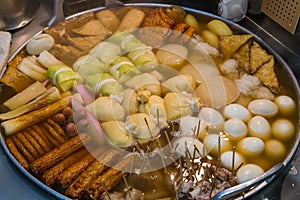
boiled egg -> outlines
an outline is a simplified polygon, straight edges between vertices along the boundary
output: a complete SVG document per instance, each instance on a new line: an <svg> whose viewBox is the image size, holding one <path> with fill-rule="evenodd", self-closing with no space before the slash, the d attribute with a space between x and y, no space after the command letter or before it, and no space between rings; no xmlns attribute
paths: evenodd
<svg viewBox="0 0 300 200"><path fill-rule="evenodd" d="M221 154L221 165L226 168L230 170L234 169L235 170L243 163L245 163L245 160L243 156L237 152L234 153L233 151L227 151Z"/></svg>
<svg viewBox="0 0 300 200"><path fill-rule="evenodd" d="M260 116L256 116L252 118L251 118L249 122L248 123L249 136L256 137L261 139L264 141L268 140L271 136L271 127L269 123L264 117Z"/></svg>
<svg viewBox="0 0 300 200"><path fill-rule="evenodd" d="M246 124L240 119L234 118L233 118L224 122L223 130L230 139L231 140L235 142L236 142L247 136L247 132L248 132Z"/></svg>
<svg viewBox="0 0 300 200"><path fill-rule="evenodd" d="M185 157L189 156L190 154L191 156L195 155L195 158L203 157L206 153L205 148L202 142L201 142L197 139L193 137L192 137L182 136L184 137L180 137L174 141L174 144L173 144L175 152Z"/></svg>
<svg viewBox="0 0 300 200"><path fill-rule="evenodd" d="M296 105L294 100L290 97L285 95L281 95L281 96L276 97L274 101L277 105L279 109L280 114L287 115L289 115L295 112L296 108Z"/></svg>
<svg viewBox="0 0 300 200"><path fill-rule="evenodd" d="M260 166L253 164L247 164L243 166L237 171L236 177L237 175L237 182L240 184L248 181L257 177L258 177L264 173L264 171Z"/></svg>
<svg viewBox="0 0 300 200"><path fill-rule="evenodd" d="M247 158L251 158L258 157L263 153L265 146L264 142L259 138L255 137L247 137L238 142L236 148L237 146L237 151Z"/></svg>
<svg viewBox="0 0 300 200"><path fill-rule="evenodd" d="M259 115L265 117L275 117L278 112L278 107L273 101L265 99L257 99L259 100L254 100L249 103L248 108L253 115Z"/></svg>
<svg viewBox="0 0 300 200"><path fill-rule="evenodd" d="M207 152L212 155L217 157L219 153L219 143L220 145L220 153L222 153L226 151L230 151L232 149L232 145L228 138L227 137L223 135L221 136L218 134L209 134L204 138L203 143L205 147ZM220 144L219 141L219 137L220 139Z"/></svg>
<svg viewBox="0 0 300 200"><path fill-rule="evenodd" d="M274 139L272 139L265 142L265 155L271 159L272 161L277 162L281 161L284 157L286 154L286 149L284 145L279 141Z"/></svg>
<svg viewBox="0 0 300 200"><path fill-rule="evenodd" d="M278 119L272 123L271 127L273 136L277 139L281 141L287 141L292 139L295 133L295 128L292 122L286 119Z"/></svg>
<svg viewBox="0 0 300 200"><path fill-rule="evenodd" d="M240 119L245 122L248 122L250 120L251 116L251 114L248 109L241 105L234 103L236 104L231 104L227 105L224 109L224 114L225 118L229 119L232 118L236 118Z"/></svg>

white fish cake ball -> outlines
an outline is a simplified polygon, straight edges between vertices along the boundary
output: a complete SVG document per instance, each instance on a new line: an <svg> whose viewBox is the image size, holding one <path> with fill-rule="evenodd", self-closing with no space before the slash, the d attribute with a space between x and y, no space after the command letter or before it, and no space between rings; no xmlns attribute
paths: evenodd
<svg viewBox="0 0 300 200"><path fill-rule="evenodd" d="M248 108L253 115L258 115L269 118L269 117L273 117L277 115L278 111L278 107L273 101L265 99L257 99L259 100L254 100L249 103Z"/></svg>
<svg viewBox="0 0 300 200"><path fill-rule="evenodd" d="M277 105L279 109L280 114L285 115L289 115L294 113L296 109L296 105L294 100L290 97L285 95L281 95L281 96L276 97L274 101Z"/></svg>
<svg viewBox="0 0 300 200"><path fill-rule="evenodd" d="M286 154L286 149L284 145L279 141L277 140L272 139L265 142L265 155L271 159L272 161L277 162L282 161L282 160Z"/></svg>
<svg viewBox="0 0 300 200"><path fill-rule="evenodd" d="M236 177L237 175L237 182L240 184L248 181L258 177L264 173L264 171L260 166L253 164L247 164L243 166L237 171Z"/></svg>
<svg viewBox="0 0 300 200"><path fill-rule="evenodd" d="M245 122L248 122L250 120L251 116L251 114L248 109L243 106L239 104L230 104L226 106L224 110L224 114L225 118L229 119L232 118L236 118L240 119Z"/></svg>
<svg viewBox="0 0 300 200"><path fill-rule="evenodd" d="M256 137L257 137L265 141L269 139L270 139L271 135L271 127L268 121L263 117L259 116L254 116L256 117L251 118L249 122L248 121L248 126L249 136Z"/></svg>
<svg viewBox="0 0 300 200"><path fill-rule="evenodd" d="M236 142L247 136L247 132L248 132L246 124L241 120L236 118L232 118L224 122L224 124L223 129L226 134L232 141Z"/></svg>
<svg viewBox="0 0 300 200"><path fill-rule="evenodd" d="M237 151L243 155L244 157L249 158L253 158L258 157L263 153L265 146L264 142L259 138L255 137L247 137L238 142L236 148L237 146Z"/></svg>
<svg viewBox="0 0 300 200"><path fill-rule="evenodd" d="M201 142L197 139L196 138L183 136L175 140L173 146L175 147L175 151L179 154L185 157L187 152L187 150L192 157L194 155L194 151L196 151L195 154L195 158L198 158L203 156L206 155L205 147L204 146L202 142ZM200 153L200 154L198 153L199 151Z"/></svg>
<svg viewBox="0 0 300 200"><path fill-rule="evenodd" d="M279 119L273 122L271 127L272 129L272 133L275 138L280 140L283 141L287 141L292 139L295 133L295 128L292 122L286 119Z"/></svg>
<svg viewBox="0 0 300 200"><path fill-rule="evenodd" d="M42 51L46 50L50 50L54 45L55 43L55 39L54 41L53 37L48 34L43 33L35 36L31 39L29 41L26 46L26 50L29 54L34 55L39 55Z"/></svg>
<svg viewBox="0 0 300 200"><path fill-rule="evenodd" d="M217 134L209 134L204 138L203 143L205 147L207 152L212 155L217 157L219 153L219 137L220 139L220 153L222 153L226 151L230 151L232 149L232 145L228 138L224 136L221 136Z"/></svg>
<svg viewBox="0 0 300 200"><path fill-rule="evenodd" d="M245 163L245 160L243 156L237 152L234 153L234 156L233 155L233 151L227 151L221 154L221 165L226 168L230 170L234 169L235 170L243 163ZM234 163L232 162L233 160L233 156L234 158Z"/></svg>

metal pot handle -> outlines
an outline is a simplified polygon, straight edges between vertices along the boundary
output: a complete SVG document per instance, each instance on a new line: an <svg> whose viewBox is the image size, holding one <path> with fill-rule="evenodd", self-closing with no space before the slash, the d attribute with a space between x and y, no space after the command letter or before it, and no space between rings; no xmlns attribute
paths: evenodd
<svg viewBox="0 0 300 200"><path fill-rule="evenodd" d="M268 183L272 181L276 174L277 173L281 171L285 166L284 164L280 163L279 163L273 167L263 175L256 179L251 180L253 181L243 183L233 187L227 189L215 195L211 200L229 199L230 198L240 196L242 200L243 199L250 196L265 187Z"/></svg>
<svg viewBox="0 0 300 200"><path fill-rule="evenodd" d="M52 26L58 23L59 22L64 20L65 18L63 10L63 4L64 0L54 0L54 6L53 15L48 23L48 27Z"/></svg>

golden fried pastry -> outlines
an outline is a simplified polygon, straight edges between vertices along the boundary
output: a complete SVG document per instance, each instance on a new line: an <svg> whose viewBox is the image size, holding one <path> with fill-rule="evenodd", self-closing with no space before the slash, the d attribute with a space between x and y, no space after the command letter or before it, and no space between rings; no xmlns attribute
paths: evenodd
<svg viewBox="0 0 300 200"><path fill-rule="evenodd" d="M234 35L224 36L220 36L220 43L219 41L221 51L225 59L227 59L231 57L238 49L250 40L254 36L251 34L246 34L242 35Z"/></svg>
<svg viewBox="0 0 300 200"><path fill-rule="evenodd" d="M34 130L32 129L34 128L28 128L27 131L37 142L42 148L45 152L47 152L51 150L51 149L47 144L38 133Z"/></svg>
<svg viewBox="0 0 300 200"><path fill-rule="evenodd" d="M39 156L42 156L45 152L41 146L35 139L35 138L30 135L28 131L27 133L26 129L24 132L23 130L24 135L31 144L36 150L38 152Z"/></svg>
<svg viewBox="0 0 300 200"><path fill-rule="evenodd" d="M23 153L23 155L29 163L34 161L35 159L31 154L26 148L24 144L16 137L16 136L15 134L12 138L12 140L21 153L22 155Z"/></svg>
<svg viewBox="0 0 300 200"><path fill-rule="evenodd" d="M275 93L277 93L279 89L279 83L277 77L275 73L274 60L273 56L271 56L271 59L257 70L254 74L262 83L272 91Z"/></svg>
<svg viewBox="0 0 300 200"><path fill-rule="evenodd" d="M256 72L264 63L268 62L271 58L271 57L257 42L253 41L253 43L250 49L250 72L251 74Z"/></svg>
<svg viewBox="0 0 300 200"><path fill-rule="evenodd" d="M250 48L251 42L249 41L241 47L240 47L238 51L234 53L232 57L238 61L238 66L243 69L248 73L250 72Z"/></svg>

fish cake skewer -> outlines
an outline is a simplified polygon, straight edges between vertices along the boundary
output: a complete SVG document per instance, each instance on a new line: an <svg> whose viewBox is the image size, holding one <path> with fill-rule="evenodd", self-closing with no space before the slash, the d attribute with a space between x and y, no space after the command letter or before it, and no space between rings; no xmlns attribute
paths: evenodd
<svg viewBox="0 0 300 200"><path fill-rule="evenodd" d="M31 128L28 128L27 130L30 135L34 138L43 149L46 152L50 151L51 149L47 144L37 132Z"/></svg>
<svg viewBox="0 0 300 200"><path fill-rule="evenodd" d="M115 150L109 150L108 152L104 152L104 154L90 164L71 184L66 190L66 195L70 196L72 198L79 198L82 194L87 188L91 181L99 175L103 173L109 168L106 164L112 164L115 162L116 158L119 154L119 152Z"/></svg>
<svg viewBox="0 0 300 200"><path fill-rule="evenodd" d="M29 163L27 161L19 151L11 138L7 138L5 141L7 146L10 151L14 156L19 163L27 170L31 169L29 167Z"/></svg>
<svg viewBox="0 0 300 200"><path fill-rule="evenodd" d="M45 154L45 152L41 146L35 139L35 138L30 135L29 132L27 132L26 130L22 132L24 132L24 135L36 150L38 152L39 156L41 156Z"/></svg>
<svg viewBox="0 0 300 200"><path fill-rule="evenodd" d="M94 155L90 154L89 154L86 156L76 163L75 163L62 172L58 178L58 182L62 188L66 188L68 186L84 171L95 159Z"/></svg>
<svg viewBox="0 0 300 200"><path fill-rule="evenodd" d="M84 148L81 149L67 157L63 160L48 170L43 173L42 179L46 184L46 185L50 186L54 184L62 172L66 169L71 165L77 162L83 157L87 156L89 152Z"/></svg>
<svg viewBox="0 0 300 200"><path fill-rule="evenodd" d="M35 159L31 154L25 147L23 143L16 137L16 135L12 136L14 137L11 137L14 143L19 150L25 157L29 163L33 162Z"/></svg>
<svg viewBox="0 0 300 200"><path fill-rule="evenodd" d="M89 135L85 133L82 133L74 137L57 147L52 150L36 160L29 165L31 169L34 174L38 174L42 173L47 169L53 166L57 163L61 161L74 152L83 147L83 143L87 143L91 141L91 137L89 137Z"/></svg>

